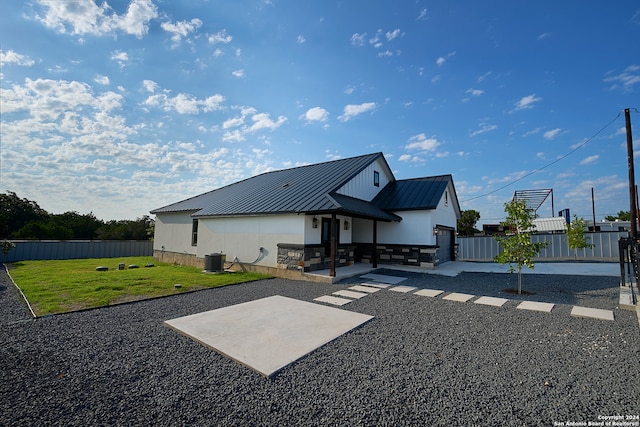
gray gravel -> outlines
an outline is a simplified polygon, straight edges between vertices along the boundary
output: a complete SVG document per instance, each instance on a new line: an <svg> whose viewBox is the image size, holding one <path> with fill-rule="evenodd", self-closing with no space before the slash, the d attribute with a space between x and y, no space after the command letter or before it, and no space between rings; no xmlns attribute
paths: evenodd
<svg viewBox="0 0 640 427"><path fill-rule="evenodd" d="M599 416L640 415L640 333L636 313L617 309L618 279L602 277L526 275L523 288L537 295L522 297L501 293L502 289L517 286L516 275L472 273L451 277L380 270L384 273L409 277L402 284L513 299L500 308L397 293L384 290L348 304L344 309L374 315L375 319L315 351L268 379L161 325L164 320L278 294L307 301L347 287L353 280L331 285L274 279L33 320L18 293L0 271L0 426L54 425L75 426L113 425L206 426L219 425L329 425L551 425L555 422L597 422ZM615 322L574 318L569 314L572 304L615 310ZM516 309L517 297L560 304L549 314Z"/></svg>

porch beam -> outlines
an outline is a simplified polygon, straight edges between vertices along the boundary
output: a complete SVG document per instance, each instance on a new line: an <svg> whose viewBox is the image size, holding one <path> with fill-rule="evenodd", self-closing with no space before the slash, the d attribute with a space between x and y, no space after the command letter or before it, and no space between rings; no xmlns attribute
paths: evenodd
<svg viewBox="0 0 640 427"><path fill-rule="evenodd" d="M377 220L373 219L373 245L372 258L372 262L373 268L377 268Z"/></svg>
<svg viewBox="0 0 640 427"><path fill-rule="evenodd" d="M336 214L332 212L330 227L330 277L336 277L336 259L337 245L336 232L337 234L336 225Z"/></svg>

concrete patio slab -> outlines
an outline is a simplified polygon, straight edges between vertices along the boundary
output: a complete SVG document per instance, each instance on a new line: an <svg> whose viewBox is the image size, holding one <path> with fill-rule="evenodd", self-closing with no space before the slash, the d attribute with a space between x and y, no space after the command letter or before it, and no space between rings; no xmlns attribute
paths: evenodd
<svg viewBox="0 0 640 427"><path fill-rule="evenodd" d="M538 302L532 301L524 301L517 306L517 309L546 312L551 312L555 304L549 303Z"/></svg>
<svg viewBox="0 0 640 427"><path fill-rule="evenodd" d="M332 295L335 295L354 299L358 299L364 297L368 295L368 293L364 293L346 290L338 290L340 291L333 292Z"/></svg>
<svg viewBox="0 0 640 427"><path fill-rule="evenodd" d="M367 282L360 284L363 286L372 287L380 289L384 289L389 287L392 285L383 283L376 283Z"/></svg>
<svg viewBox="0 0 640 427"><path fill-rule="evenodd" d="M391 291L403 293L407 293L415 290L419 288L411 286L410 286L395 286L397 287L392 287L388 289Z"/></svg>
<svg viewBox="0 0 640 427"><path fill-rule="evenodd" d="M441 290L426 289L422 289L414 293L417 295L429 297L436 297L441 294L445 292Z"/></svg>
<svg viewBox="0 0 640 427"><path fill-rule="evenodd" d="M382 289L373 287L361 285L355 285L348 288L348 289L361 292L369 293L373 293L377 292Z"/></svg>
<svg viewBox="0 0 640 427"><path fill-rule="evenodd" d="M483 296L474 301L474 303L479 304L493 306L500 307L505 304L508 300L509 299L493 297L485 296Z"/></svg>
<svg viewBox="0 0 640 427"><path fill-rule="evenodd" d="M571 311L571 315L577 317L583 317L614 321L614 314L612 310L608 310L578 306L574 306Z"/></svg>
<svg viewBox="0 0 640 427"><path fill-rule="evenodd" d="M337 306L342 306L347 304L353 301L352 299L346 299L328 295L324 295L316 298L313 301L326 303Z"/></svg>
<svg viewBox="0 0 640 427"><path fill-rule="evenodd" d="M397 284L407 279L406 277L393 276L378 274L371 273L360 276L365 279L372 280L384 283Z"/></svg>
<svg viewBox="0 0 640 427"><path fill-rule="evenodd" d="M460 302L466 302L470 300L470 299L474 297L474 295L461 293L452 293L442 298L448 300Z"/></svg>
<svg viewBox="0 0 640 427"><path fill-rule="evenodd" d="M372 319L373 316L348 311L276 295L258 300L165 321L165 325L250 368L265 376L270 376L286 366L312 351Z"/></svg>

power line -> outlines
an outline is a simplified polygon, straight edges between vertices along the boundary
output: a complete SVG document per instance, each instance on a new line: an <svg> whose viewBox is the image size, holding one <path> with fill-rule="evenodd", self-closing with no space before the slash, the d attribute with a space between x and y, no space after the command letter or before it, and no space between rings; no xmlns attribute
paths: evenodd
<svg viewBox="0 0 640 427"><path fill-rule="evenodd" d="M534 170L492 191L461 201L460 203L468 202L480 198L485 197L498 192L526 178L547 168L559 162L583 147L616 121L621 116L621 112L620 110L616 116L599 130L595 134L578 145L572 150L553 161L540 168ZM639 112L637 108L632 109L637 113Z"/></svg>

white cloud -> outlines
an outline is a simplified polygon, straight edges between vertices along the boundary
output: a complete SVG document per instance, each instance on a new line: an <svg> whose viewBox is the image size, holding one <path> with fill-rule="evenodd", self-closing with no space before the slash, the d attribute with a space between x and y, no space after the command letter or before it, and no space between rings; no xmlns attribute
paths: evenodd
<svg viewBox="0 0 640 427"><path fill-rule="evenodd" d="M157 8L151 0L132 0L129 4L127 11L124 15L117 15L105 1L99 6L93 1L55 1L39 0L40 4L47 10L44 16L37 16L38 20L48 27L62 34L103 36L119 32L135 36L139 38L147 34L150 20L158 17Z"/></svg>
<svg viewBox="0 0 640 427"><path fill-rule="evenodd" d="M366 33L361 34L357 33L354 33L351 38L351 44L354 46L359 47L364 46L366 37Z"/></svg>
<svg viewBox="0 0 640 427"><path fill-rule="evenodd" d="M420 133L409 138L408 143L404 148L408 150L433 151L442 144L435 137L427 138L424 133Z"/></svg>
<svg viewBox="0 0 640 427"><path fill-rule="evenodd" d="M283 123L287 121L287 118L283 116L279 116L276 121L271 120L268 113L259 113L252 116L251 119L255 122L252 126L248 128L248 132L254 132L263 129L267 129L272 131L280 127Z"/></svg>
<svg viewBox="0 0 640 427"><path fill-rule="evenodd" d="M308 121L317 121L324 122L328 119L329 113L328 111L320 107L312 107L304 114L304 118Z"/></svg>
<svg viewBox="0 0 640 427"><path fill-rule="evenodd" d="M616 75L611 75L603 80L608 83L612 83L611 89L619 89L621 86L623 90L628 91L632 90L633 86L640 83L640 65L630 65L624 70L620 73Z"/></svg>
<svg viewBox="0 0 640 427"><path fill-rule="evenodd" d="M245 73L243 69L238 69L240 70L236 70L231 73L234 77L240 78L244 78L245 77Z"/></svg>
<svg viewBox="0 0 640 427"><path fill-rule="evenodd" d="M450 52L445 56L441 56L437 58L436 63L439 66L441 66L445 64L445 63L448 59L449 58L456 55L456 52Z"/></svg>
<svg viewBox="0 0 640 427"><path fill-rule="evenodd" d="M162 108L166 111L174 111L180 114L197 114L201 112L209 112L219 110L225 99L222 95L217 94L204 99L198 99L190 94L178 93L175 97L171 97L165 93L152 95L147 98L144 102L145 105L154 106Z"/></svg>
<svg viewBox="0 0 640 427"><path fill-rule="evenodd" d="M470 88L470 89L467 90L466 93L470 94L473 96L479 96L483 94L484 92L483 90Z"/></svg>
<svg viewBox="0 0 640 427"><path fill-rule="evenodd" d="M396 29L394 30L385 34L387 41L390 41L396 38L401 34L400 29Z"/></svg>
<svg viewBox="0 0 640 427"><path fill-rule="evenodd" d="M600 156L598 155L592 155L594 156L590 156L582 160L579 164L582 165L588 165L598 160Z"/></svg>
<svg viewBox="0 0 640 427"><path fill-rule="evenodd" d="M109 77L108 76L100 75L96 75L96 76L94 79L95 82L102 85L109 85L110 81Z"/></svg>
<svg viewBox="0 0 640 427"><path fill-rule="evenodd" d="M379 57L388 57L393 56L393 52L389 51L391 50L386 50L381 52L380 52L376 55Z"/></svg>
<svg viewBox="0 0 640 427"><path fill-rule="evenodd" d="M533 108L534 104L542 100L542 98L536 97L535 93L522 98L518 101L515 104L515 110L520 110Z"/></svg>
<svg viewBox="0 0 640 427"><path fill-rule="evenodd" d="M344 113L338 117L338 120L345 122L351 119L356 116L361 114L375 109L377 105L375 102L367 102L369 103L355 104L349 104L344 107Z"/></svg>
<svg viewBox="0 0 640 427"><path fill-rule="evenodd" d="M151 93L154 93L159 87L159 85L155 82L151 80L143 80L143 85L145 89L146 90Z"/></svg>
<svg viewBox="0 0 640 427"><path fill-rule="evenodd" d="M34 65L35 61L24 55L16 53L12 50L8 50L7 52L0 50L0 63L7 64L14 64L22 66L30 66Z"/></svg>
<svg viewBox="0 0 640 427"><path fill-rule="evenodd" d="M111 53L111 60L116 61L122 69L124 67L129 60L128 54L125 52L119 51L115 51Z"/></svg>
<svg viewBox="0 0 640 427"><path fill-rule="evenodd" d="M498 126L497 125L481 123L479 129L474 131L469 134L470 137L474 137L487 132L492 131L498 128Z"/></svg>
<svg viewBox="0 0 640 427"><path fill-rule="evenodd" d="M226 29L224 29L214 34L210 35L209 34L208 41L210 44L215 44L220 43L227 44L231 42L233 38L232 37L232 36L228 34Z"/></svg>
<svg viewBox="0 0 640 427"><path fill-rule="evenodd" d="M297 43L300 44L304 44L306 41L305 37L301 36L303 35L298 35L297 39Z"/></svg>
<svg viewBox="0 0 640 427"><path fill-rule="evenodd" d="M181 42L183 38L187 37L191 33L197 31L203 24L201 20L197 18L194 18L190 21L179 21L175 23L165 22L161 24L161 28L165 31L171 34L171 38L174 47L178 46Z"/></svg>
<svg viewBox="0 0 640 427"><path fill-rule="evenodd" d="M552 140L554 138L562 132L562 129L558 128L551 130L548 131L543 134L544 138L548 140Z"/></svg>
<svg viewBox="0 0 640 427"><path fill-rule="evenodd" d="M422 8L424 9L421 9L419 14L416 20L421 20L425 18L426 18L427 14L427 8Z"/></svg>

